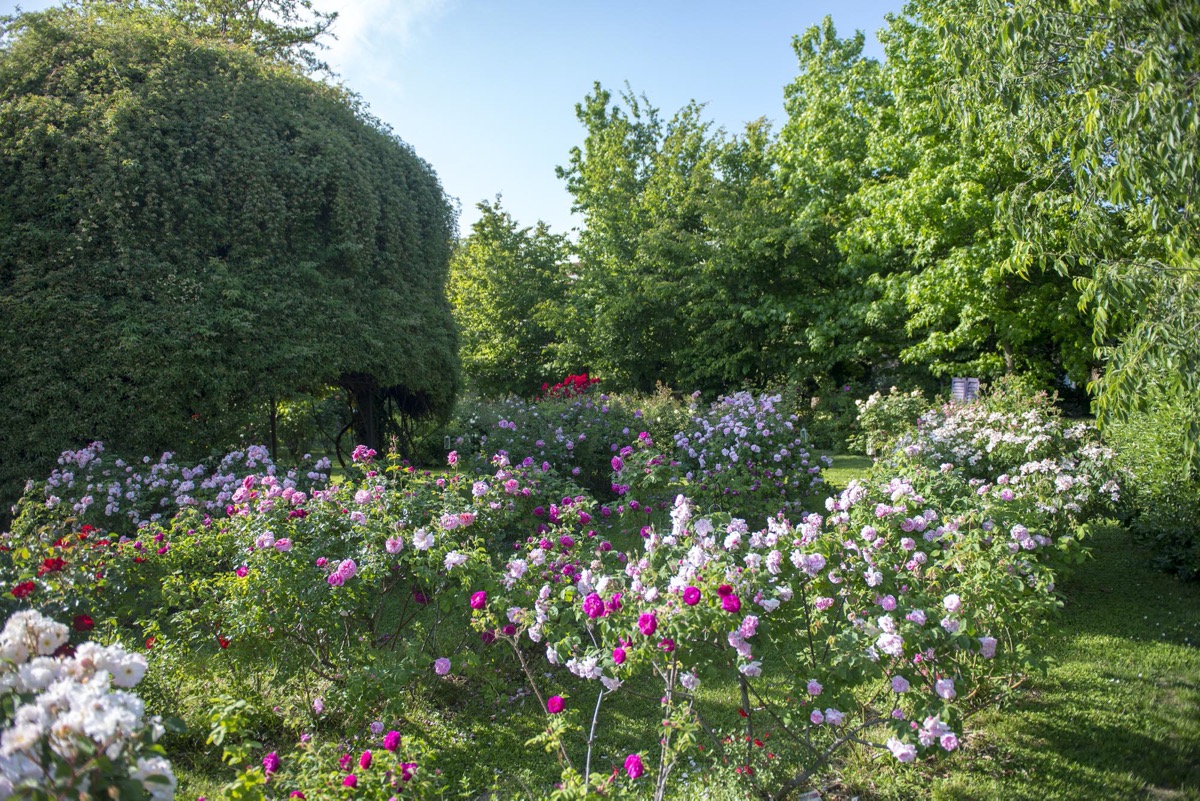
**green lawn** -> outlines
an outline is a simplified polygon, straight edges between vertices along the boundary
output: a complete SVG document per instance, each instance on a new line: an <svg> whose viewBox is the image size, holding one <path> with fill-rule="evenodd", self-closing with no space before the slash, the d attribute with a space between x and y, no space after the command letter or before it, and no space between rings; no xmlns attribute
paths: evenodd
<svg viewBox="0 0 1200 801"><path fill-rule="evenodd" d="M1097 534L1092 542L1094 556L1063 589L1066 604L1048 644L1053 664L1045 675L1034 676L1007 706L983 711L969 720L965 747L957 756L909 769L880 768L882 760L846 765L842 784L832 787L825 797L858 796L861 800L910 798L1053 801L1108 799L1200 799L1200 596L1200 583L1185 584L1149 568L1150 554L1114 526Z"/></svg>
<svg viewBox="0 0 1200 801"><path fill-rule="evenodd" d="M851 479L862 476L873 464L873 460L868 456L846 454L838 455L830 454L833 459L833 466L824 470L822 474L826 482L831 490L840 491L844 489Z"/></svg>

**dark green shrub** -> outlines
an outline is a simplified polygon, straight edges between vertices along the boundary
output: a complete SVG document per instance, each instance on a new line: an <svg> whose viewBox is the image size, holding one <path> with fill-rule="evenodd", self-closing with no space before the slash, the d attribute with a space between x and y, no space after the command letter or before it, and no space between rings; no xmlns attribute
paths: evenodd
<svg viewBox="0 0 1200 801"><path fill-rule="evenodd" d="M827 384L819 388L811 398L805 398L799 409L801 423L807 434L810 447L841 452L854 449L848 444L859 430L857 421L856 394L852 385L847 384L838 386Z"/></svg>
<svg viewBox="0 0 1200 801"><path fill-rule="evenodd" d="M1186 436L1186 425L1181 411L1169 405L1161 405L1110 429L1107 433L1117 450L1119 465L1130 474L1124 483L1123 501L1133 533L1153 545L1156 554L1155 563L1159 567L1190 581L1200 577L1200 478L1187 470L1183 444Z"/></svg>
<svg viewBox="0 0 1200 801"><path fill-rule="evenodd" d="M27 478L47 473L58 453L98 439L124 453L173 451L192 459L237 442L248 423L261 425L271 400L284 400L334 384L352 393L356 439L382 451L396 415L445 417L458 384L457 340L445 290L454 215L432 169L342 90L257 55L251 48L194 37L166 18L122 4L88 3L20 16L6 24L0 50L0 320L0 502L6 510Z"/></svg>

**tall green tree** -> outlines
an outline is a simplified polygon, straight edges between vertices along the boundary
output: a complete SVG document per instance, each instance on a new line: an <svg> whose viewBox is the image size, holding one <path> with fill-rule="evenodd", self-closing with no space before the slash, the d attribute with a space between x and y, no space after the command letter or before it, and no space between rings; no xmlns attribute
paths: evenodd
<svg viewBox="0 0 1200 801"><path fill-rule="evenodd" d="M143 10L90 6L23 15L7 22L0 58L0 405L0 482L8 499L23 480L45 469L61 449L99 438L128 453L174 450L193 455L229 444L273 399L334 383L350 392L357 437L377 448L384 445L394 410L410 415L448 413L457 385L457 341L445 292L453 214L433 171L402 142L360 115L341 90L309 80L285 63L263 59L248 48L185 36L175 20Z"/></svg>
<svg viewBox="0 0 1200 801"><path fill-rule="evenodd" d="M467 238L459 243L452 257L448 293L460 334L460 356L468 386L487 396L515 395L529 396L545 382L555 383L565 374L557 360L564 348L556 345L555 324L562 316L569 283L568 242L564 236L553 234L542 221L533 228L521 228L497 199L494 204L483 202L477 205L481 215Z"/></svg>
<svg viewBox="0 0 1200 801"><path fill-rule="evenodd" d="M796 342L793 378L813 383L863 377L878 365L894 361L905 344L901 327L883 303L888 299L867 277L888 268L886 263L875 264L866 259L848 261L838 249L838 237L857 216L853 201L862 184L874 177L869 157L871 139L891 110L892 99L885 87L879 62L863 56L864 34L840 39L830 17L793 39L799 74L785 90L785 107L788 116L777 144L780 192L792 218L788 247L805 288L792 313L804 323Z"/></svg>
<svg viewBox="0 0 1200 801"><path fill-rule="evenodd" d="M1078 385L1086 382L1091 365L1086 320L1078 309L1079 295L1067 277L1051 274L1018 276L1005 269L1014 249L1014 237L999 214L1015 193L1039 193L1064 199L1067 193L1016 165L1007 141L978 134L975 129L963 127L958 116L945 114L943 87L953 78L933 31L922 21L918 4L911 4L907 16L894 16L881 34L887 59L881 76L890 98L886 113L878 116L866 153L871 177L862 182L852 201L855 216L839 236L839 246L849 265L867 262L870 284L877 287L887 311L901 322L910 341L898 352L903 361L927 367L934 376L1023 373L1050 387L1065 378Z"/></svg>
<svg viewBox="0 0 1200 801"><path fill-rule="evenodd" d="M791 374L797 359L797 343L807 319L804 311L808 286L802 253L792 249L791 217L780 191L775 139L765 119L748 124L742 134L717 143L714 164L716 178L704 206L703 229L711 246L705 249L702 262L695 264L683 290L688 301L682 311L687 336L679 344L679 385L712 391L775 383Z"/></svg>
<svg viewBox="0 0 1200 801"><path fill-rule="evenodd" d="M1006 213L1020 241L1009 264L1018 273L1041 268L1077 277L1093 316L1095 342L1106 367L1093 384L1101 420L1121 419L1159 401L1180 408L1186 420L1188 456L1200 466L1200 244L1198 159L1200 155L1200 5L1166 0L1057 0L1053 2L982 0L945 0L929 9L930 24L938 29L946 59L956 67L958 79L951 88L956 106L986 136L1006 138L1016 144L1018 161L1026 168L1071 188L1065 211L1071 222L1066 239L1054 235L1060 211L1037 196L1016 197Z"/></svg>
<svg viewBox="0 0 1200 801"><path fill-rule="evenodd" d="M657 381L676 383L680 374L680 343L687 331L681 321L688 302L684 294L695 286L696 268L714 247L705 225L705 209L715 181L714 167L717 151L699 105L691 103L665 122L647 99L627 91L616 104L610 92L598 85L575 110L587 133L583 147L573 148L567 166L557 169L574 198L574 209L583 214L584 224L578 243L579 262L572 303L579 330L587 330L585 350L592 368L608 378L644 391L653 389Z"/></svg>

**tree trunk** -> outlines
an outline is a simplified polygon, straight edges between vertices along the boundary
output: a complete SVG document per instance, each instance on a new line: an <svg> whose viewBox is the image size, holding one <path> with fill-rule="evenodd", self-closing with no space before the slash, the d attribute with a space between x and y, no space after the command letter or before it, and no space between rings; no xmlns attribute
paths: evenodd
<svg viewBox="0 0 1200 801"><path fill-rule="evenodd" d="M269 399L269 422L270 452L272 461L278 462L277 447L277 429L278 401L273 397Z"/></svg>
<svg viewBox="0 0 1200 801"><path fill-rule="evenodd" d="M357 444L362 444L378 452L383 453L382 430L383 399L377 380L372 375L355 373L342 375L341 384L351 397L352 426L356 435Z"/></svg>

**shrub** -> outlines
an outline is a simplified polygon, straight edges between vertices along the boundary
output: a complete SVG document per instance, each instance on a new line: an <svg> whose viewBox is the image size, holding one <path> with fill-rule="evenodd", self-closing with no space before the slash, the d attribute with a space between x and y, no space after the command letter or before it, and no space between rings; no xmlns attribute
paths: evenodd
<svg viewBox="0 0 1200 801"><path fill-rule="evenodd" d="M276 706L316 732L312 744L238 774L238 792L270 785L327 795L340 792L351 773L372 795L388 793L405 763L418 765L413 781L442 782L432 750L372 755L331 740L363 731L364 721L402 720L418 691L452 687L456 697L505 692L517 675L545 718L528 747L553 755L565 798L603 789L607 796L661 790L690 760L754 794L779 796L806 784L850 741L905 762L958 748L963 718L1039 664L1039 623L1059 605L1054 589L1062 571L1085 556L1088 514L1102 512L1116 490L1109 458L1086 427L1064 426L1035 409L988 412L982 405L936 409L908 443L817 511L802 508L819 473L795 445L795 420L772 398L742 393L695 414L691 427L663 447L642 431L609 462L623 496L611 505L586 494L549 462L498 454L487 467L453 454L449 474L426 474L360 447L345 481L306 495L261 472L245 476L219 516L189 508L137 531L161 547L136 551L128 539L97 563L75 548L81 529L69 506L37 504L42 554L11 554L0 576L12 604L67 608L87 597L86 575L121 560L139 573L112 573L103 595L124 598L120 582L153 584L158 598L124 614L142 621L109 632L127 639L151 634L150 669L196 670L211 683L237 686L245 709L226 702L212 713L227 730L251 712ZM656 699L653 728L597 726L602 705L621 696ZM703 697L708 686L741 696L735 729ZM786 469L784 495L749 490L764 470ZM409 742L427 731L430 716L421 713L396 725ZM1008 436L1012 416L1031 429L987 451L996 431ZM616 754L597 745L614 733L630 745ZM593 771L597 753L617 760L617 772ZM247 765L246 751L235 748L227 762ZM755 734L768 727L775 733L768 749Z"/></svg>
<svg viewBox="0 0 1200 801"><path fill-rule="evenodd" d="M49 509L63 504L83 523L101 527L121 529L120 518L127 518L134 528L163 519L169 519L183 508L195 508L207 513L221 513L248 475L264 474L276 478L281 489L305 491L327 480L330 463L327 457L305 466L283 470L274 463L265 447L257 445L228 453L211 467L200 461L189 467L179 463L173 453L165 452L156 461L147 456L137 461L129 462L108 452L102 442L95 442L76 451L63 451L58 460L58 465L42 485L27 485L24 501L26 510L30 503L43 503ZM16 522L13 531L19 531L21 524Z"/></svg>
<svg viewBox="0 0 1200 801"><path fill-rule="evenodd" d="M781 512L795 513L822 485L821 464L830 463L828 457L812 457L804 446L795 415L785 408L779 395L756 396L744 391L720 399L704 411L694 411L686 427L675 434L669 443L658 443L648 436L639 436L635 446L625 446L612 461L614 490L630 498L659 505L682 492L705 507L757 521Z"/></svg>
<svg viewBox="0 0 1200 801"><path fill-rule="evenodd" d="M494 454L503 453L516 464L530 458L535 465L546 464L594 493L604 495L610 493L610 460L620 446L636 436L641 412L605 394L594 396L585 395L530 401L512 397L492 402L469 400L461 404L451 425L456 430L451 443L456 447L469 448L470 464L481 470L487 469Z"/></svg>
<svg viewBox="0 0 1200 801"><path fill-rule="evenodd" d="M860 429L857 415L856 386L849 384L835 385L827 383L819 387L811 397L805 398L798 396L797 421L807 436L807 445L812 448L840 452L855 448L853 442Z"/></svg>
<svg viewBox="0 0 1200 801"><path fill-rule="evenodd" d="M1197 579L1200 575L1200 479L1187 471L1188 462L1182 444L1187 434L1185 418L1177 409L1165 404L1153 407L1147 412L1105 431L1115 446L1118 464L1131 475L1125 495L1125 509L1133 534L1153 545L1156 565L1185 579Z"/></svg>
<svg viewBox="0 0 1200 801"><path fill-rule="evenodd" d="M147 668L146 658L116 645L103 646L90 641L70 646L68 627L29 609L9 616L0 635L0 798L59 798L106 795L123 798L148 797L155 801L167 801L175 796L176 780L162 747L155 744L166 730L160 718L145 715L142 700L128 690L139 684Z"/></svg>
<svg viewBox="0 0 1200 801"><path fill-rule="evenodd" d="M865 400L856 400L858 432L850 437L847 443L850 448L872 457L883 456L889 453L899 441L912 436L920 418L929 408L929 403L919 388L906 393L893 386L886 395L876 391Z"/></svg>

